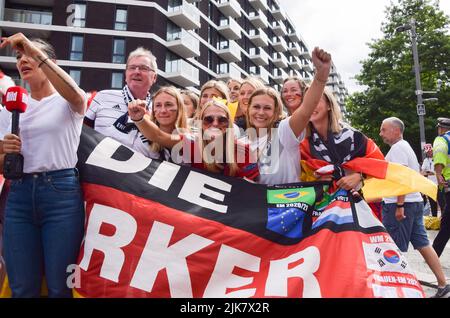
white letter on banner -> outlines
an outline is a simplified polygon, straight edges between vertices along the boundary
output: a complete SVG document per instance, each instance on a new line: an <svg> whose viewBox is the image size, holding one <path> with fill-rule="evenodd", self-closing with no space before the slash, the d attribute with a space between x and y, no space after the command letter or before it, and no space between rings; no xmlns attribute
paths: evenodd
<svg viewBox="0 0 450 318"><path fill-rule="evenodd" d="M131 149L134 153L128 160L124 161L116 160L112 158L112 157L115 152L122 144L108 137L100 142L95 148L89 156L86 162L88 164L115 171L121 173L135 173L144 170L151 163L152 159L146 157L140 153L135 152Z"/></svg>
<svg viewBox="0 0 450 318"><path fill-rule="evenodd" d="M181 167L180 166L166 161L162 161L155 172L152 176L148 183L163 190L167 191L172 183Z"/></svg>
<svg viewBox="0 0 450 318"><path fill-rule="evenodd" d="M271 261L270 264L268 278L266 282L266 296L275 296L288 297L288 279L292 277L298 277L303 279L303 293L302 297L309 298L316 298L321 297L320 286L318 281L314 274L318 269L320 264L320 253L317 247L311 246L304 250L291 255L288 257L283 259ZM300 261L303 260L303 262L293 268L289 269L289 264Z"/></svg>
<svg viewBox="0 0 450 318"><path fill-rule="evenodd" d="M130 286L149 292L153 289L153 286L159 271L166 269L167 276L169 284L171 296L176 298L185 297L193 297L189 271L186 260L186 257L215 242L197 235L193 234L173 244L169 248L169 243L173 233L174 227L166 224L155 221L152 228L133 277Z"/></svg>
<svg viewBox="0 0 450 318"><path fill-rule="evenodd" d="M234 267L237 267L254 272L258 272L260 267L260 258L233 248L226 245L222 245L219 254L215 267L203 296L205 298L213 298L238 297L242 298L255 296L256 288L238 290L226 294L227 288L237 288L245 286L253 282L253 278L249 277L243 277L233 274Z"/></svg>
<svg viewBox="0 0 450 318"><path fill-rule="evenodd" d="M137 224L134 218L126 212L110 207L98 204L94 204L89 219L84 244L84 254L79 267L86 271L88 269L91 257L94 250L102 251L104 255L104 260L101 269L100 276L111 281L118 282L118 278L125 259L125 255L121 248L129 244L133 239L137 230ZM114 226L116 230L113 236L108 236L100 234L100 228L103 223L107 223Z"/></svg>
<svg viewBox="0 0 450 318"><path fill-rule="evenodd" d="M224 205L217 204L207 200L200 198L201 194L209 197L219 201L224 201L224 195L218 192L204 188L205 183L206 184L211 187L219 189L223 191L230 192L231 190L231 185L227 183L222 181L197 172L191 171L188 176L178 196L178 197L187 201L206 208L222 213L226 213L228 207Z"/></svg>

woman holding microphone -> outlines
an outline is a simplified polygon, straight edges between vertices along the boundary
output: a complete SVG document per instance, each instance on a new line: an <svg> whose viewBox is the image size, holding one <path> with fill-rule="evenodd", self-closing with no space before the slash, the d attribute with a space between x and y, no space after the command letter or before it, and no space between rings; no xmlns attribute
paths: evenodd
<svg viewBox="0 0 450 318"><path fill-rule="evenodd" d="M46 42L38 39L31 41L20 32L9 37L2 38L0 49L10 46L17 51L17 68L22 79L28 83L30 88L27 111L21 115L19 124L20 130L19 136L11 134L3 136L3 153L21 153L24 157L24 174L21 179L13 180L5 208L4 247L7 272L13 297L40 297L42 279L45 275L49 297L71 297L71 291L66 282L68 265L76 263L84 227L84 214L83 199L76 168L78 147L86 105L85 94L63 69L55 64L56 58L53 48Z"/></svg>

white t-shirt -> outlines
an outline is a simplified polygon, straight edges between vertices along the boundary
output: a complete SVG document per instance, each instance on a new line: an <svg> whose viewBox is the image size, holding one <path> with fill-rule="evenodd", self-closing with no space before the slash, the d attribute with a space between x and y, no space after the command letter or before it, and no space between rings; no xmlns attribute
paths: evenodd
<svg viewBox="0 0 450 318"><path fill-rule="evenodd" d="M126 105L122 90L103 90L96 94L89 108L86 113L86 117L91 120L95 120L95 130L120 142L124 145L148 157L155 159L159 159L161 154L151 151L149 142L139 130L133 129L128 131L124 130L119 130L114 124L119 118L128 113L128 105ZM133 124L132 120L128 117L126 124Z"/></svg>
<svg viewBox="0 0 450 318"><path fill-rule="evenodd" d="M78 160L77 154L83 122L83 115L72 111L69 103L62 97L57 92L38 101L34 99L29 94L27 110L20 115L19 122L20 136L22 144L22 148L21 152L24 157L24 173L51 171L63 169L74 168ZM11 121L9 121L6 133L9 133L11 129ZM6 129L1 129L2 134ZM4 133L0 136L3 140Z"/></svg>
<svg viewBox="0 0 450 318"><path fill-rule="evenodd" d="M433 158L426 157L423 162L422 165L421 170L425 172L431 172L435 173ZM435 174L433 175L431 175L427 176L427 178L436 184L438 184L437 179Z"/></svg>
<svg viewBox="0 0 450 318"><path fill-rule="evenodd" d="M3 139L3 136L11 132L9 131L11 130L7 131L9 125L10 126L12 115L12 113L7 110L4 106L0 105L0 134L2 138L0 139Z"/></svg>
<svg viewBox="0 0 450 318"><path fill-rule="evenodd" d="M268 141L267 135L259 138L250 143L250 152L258 152L258 166L260 175L256 182L263 184L270 184L268 185L299 182L300 170L300 155L299 144L304 138L305 134L304 130L297 139L289 124L289 117L282 120L279 124L278 128L274 129L275 134L271 137L271 141Z"/></svg>
<svg viewBox="0 0 450 318"><path fill-rule="evenodd" d="M401 164L410 168L420 173L420 166L417 158L413 150L408 142L403 139L392 145L388 153L385 158L387 161ZM405 195L405 202L423 202L422 196L419 192L416 192ZM382 199L386 203L397 203L397 197L388 197Z"/></svg>

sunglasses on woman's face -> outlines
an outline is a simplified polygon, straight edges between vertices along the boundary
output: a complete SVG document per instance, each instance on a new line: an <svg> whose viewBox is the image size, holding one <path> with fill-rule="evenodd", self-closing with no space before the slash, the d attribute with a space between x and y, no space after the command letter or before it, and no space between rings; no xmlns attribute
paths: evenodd
<svg viewBox="0 0 450 318"><path fill-rule="evenodd" d="M203 124L208 125L212 125L216 119L220 126L228 126L229 120L227 117L223 116L205 116L203 119Z"/></svg>

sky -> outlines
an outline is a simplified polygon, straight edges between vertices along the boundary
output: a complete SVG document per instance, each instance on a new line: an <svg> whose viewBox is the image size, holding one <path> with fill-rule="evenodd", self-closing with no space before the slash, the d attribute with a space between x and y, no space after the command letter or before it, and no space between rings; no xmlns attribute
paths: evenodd
<svg viewBox="0 0 450 318"><path fill-rule="evenodd" d="M364 89L352 78L359 73L361 69L360 61L366 60L370 51L367 44L374 39L382 38L381 25L385 18L385 8L390 5L390 0L279 0L280 4L295 25L298 33L303 37L310 52L317 45L330 53L337 70L350 94ZM450 0L440 0L440 9L450 16Z"/></svg>

